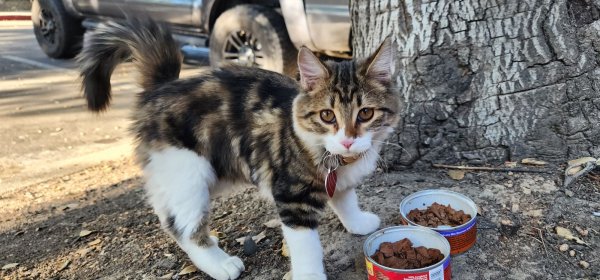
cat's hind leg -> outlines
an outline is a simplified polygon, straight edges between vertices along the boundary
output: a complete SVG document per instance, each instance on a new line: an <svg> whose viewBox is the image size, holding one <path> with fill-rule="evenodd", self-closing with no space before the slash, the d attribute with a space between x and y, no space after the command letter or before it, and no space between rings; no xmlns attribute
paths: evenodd
<svg viewBox="0 0 600 280"><path fill-rule="evenodd" d="M158 151L153 151L149 153L148 161L144 168L144 174L146 178L146 189L151 203L163 226L187 254L196 267L216 279L221 280L236 279L244 270L243 262L237 257L228 255L218 246L216 237L209 236L208 218L210 210L210 189L218 182L213 168L208 160L189 150L169 147Z"/></svg>

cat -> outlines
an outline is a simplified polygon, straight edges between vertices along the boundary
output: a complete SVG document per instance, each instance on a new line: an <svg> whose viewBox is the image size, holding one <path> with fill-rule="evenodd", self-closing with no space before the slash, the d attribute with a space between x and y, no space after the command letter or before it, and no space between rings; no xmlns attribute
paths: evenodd
<svg viewBox="0 0 600 280"><path fill-rule="evenodd" d="M400 98L392 85L393 45L389 37L368 59L336 62L319 60L309 49L302 47L298 54L298 80L262 69L231 66L211 70L192 78L178 79L183 57L167 26L145 18L129 18L125 21L101 23L86 39L78 60L81 66L82 88L90 111L101 112L109 107L111 96L110 77L116 66L131 57L141 75L139 83L144 90L137 96L131 129L137 138L136 158L143 171L148 199L166 232L175 239L197 268L215 279L237 279L245 269L241 259L227 254L218 245L218 238L209 235L210 198L234 185L251 184L272 198L282 223L282 233L289 247L292 279L326 279L322 249L317 228L326 205L330 206L348 232L363 235L377 230L381 222L376 214L360 211L354 186L375 170L381 145L399 122Z"/></svg>

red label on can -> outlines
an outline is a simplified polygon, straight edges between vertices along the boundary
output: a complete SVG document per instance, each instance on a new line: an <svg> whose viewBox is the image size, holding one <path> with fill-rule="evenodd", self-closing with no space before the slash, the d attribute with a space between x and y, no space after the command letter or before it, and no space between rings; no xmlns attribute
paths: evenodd
<svg viewBox="0 0 600 280"><path fill-rule="evenodd" d="M448 241L451 247L451 255L461 254L465 252L469 249L475 244L477 236L477 232L476 219L471 224L461 230L448 232L446 231L439 231Z"/></svg>
<svg viewBox="0 0 600 280"><path fill-rule="evenodd" d="M399 272L386 269L373 264L369 259L366 259L366 262L369 280L451 280L451 270L450 257L444 263L433 268L427 271L415 272Z"/></svg>

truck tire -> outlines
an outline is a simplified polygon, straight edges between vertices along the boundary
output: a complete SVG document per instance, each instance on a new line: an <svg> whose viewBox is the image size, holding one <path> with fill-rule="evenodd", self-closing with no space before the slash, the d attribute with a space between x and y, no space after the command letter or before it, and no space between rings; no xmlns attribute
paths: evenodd
<svg viewBox="0 0 600 280"><path fill-rule="evenodd" d="M81 24L81 20L69 15L65 9L61 0L34 0L32 4L32 12L31 16L33 24L34 34L39 45L46 55L53 58L70 58L75 56L81 48L83 39L84 29Z"/></svg>
<svg viewBox="0 0 600 280"><path fill-rule="evenodd" d="M297 51L290 40L282 16L272 9L258 5L238 5L222 13L217 19L211 34L209 43L210 49L210 54L209 58L211 66L218 67L232 63L245 66L257 67L293 76L297 71L296 61Z"/></svg>

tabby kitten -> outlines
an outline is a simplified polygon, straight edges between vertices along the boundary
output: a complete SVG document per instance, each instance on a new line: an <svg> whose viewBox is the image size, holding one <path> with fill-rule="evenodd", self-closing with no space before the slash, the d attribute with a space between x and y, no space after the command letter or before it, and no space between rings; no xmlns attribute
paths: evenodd
<svg viewBox="0 0 600 280"><path fill-rule="evenodd" d="M299 82L279 74L259 69L233 66L212 70L197 77L183 80L178 79L182 60L179 49L166 27L147 19L129 19L123 23L108 23L101 25L89 36L79 57L84 93L90 110L98 112L108 108L111 95L110 76L117 65L132 56L141 76L140 83L144 90L139 95L135 107L133 130L138 140L136 154L144 173L149 200L164 227L199 269L216 279L237 279L244 270L244 265L238 257L228 255L218 245L217 238L209 235L210 197L233 185L252 184L272 198L282 221L282 231L289 247L293 279L326 279L322 250L317 229L324 208L329 205L349 232L363 235L375 231L381 220L374 214L360 211L354 186L375 169L381 144L399 121L399 95L391 88L392 45L388 38L373 56L363 61L322 62L305 47L298 54Z"/></svg>

